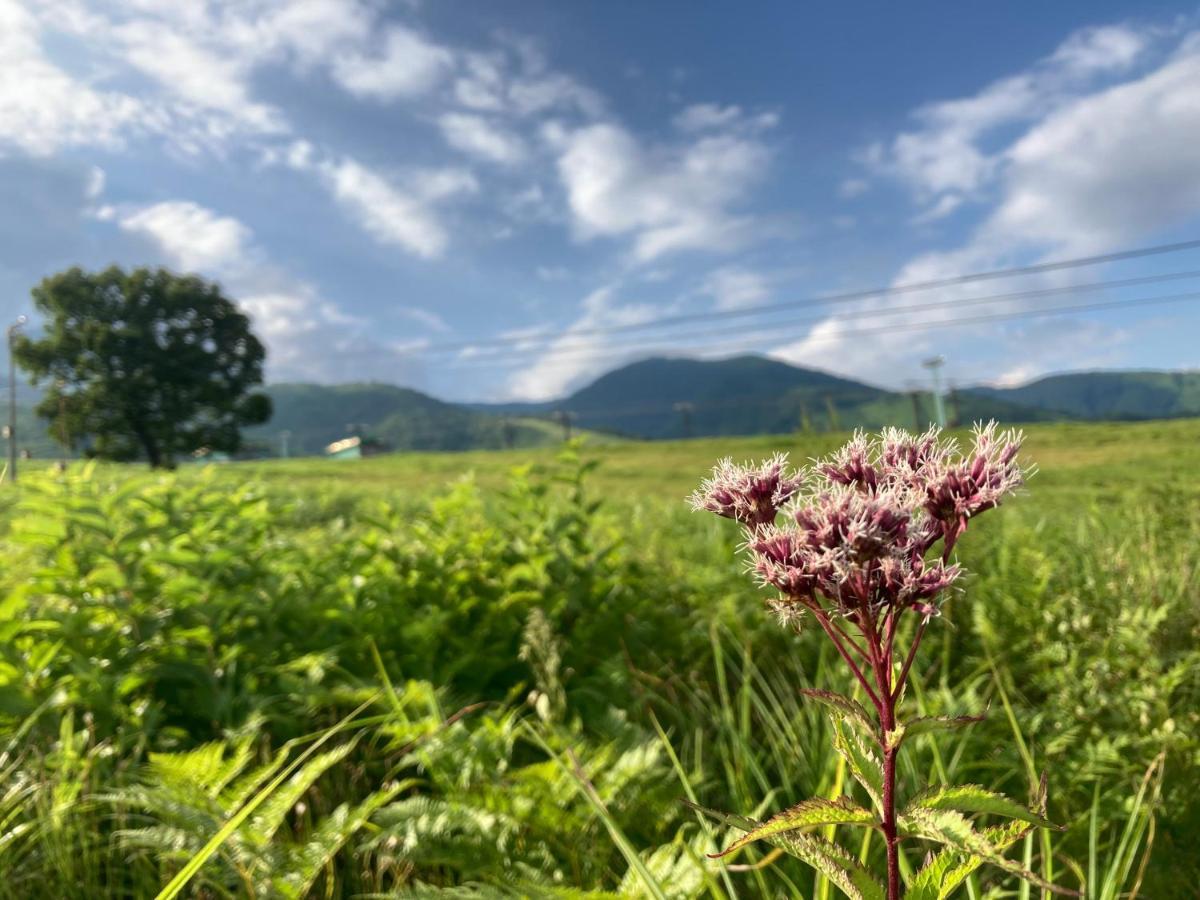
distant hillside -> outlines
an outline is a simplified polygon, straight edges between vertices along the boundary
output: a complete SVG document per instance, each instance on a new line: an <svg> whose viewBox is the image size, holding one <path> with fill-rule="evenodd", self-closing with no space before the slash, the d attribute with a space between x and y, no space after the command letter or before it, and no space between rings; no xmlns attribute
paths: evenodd
<svg viewBox="0 0 1200 900"><path fill-rule="evenodd" d="M283 431L289 432L289 452L294 455L319 455L329 443L354 434L378 440L392 450L456 450L547 445L561 441L564 432L553 416L560 410L571 413L572 432L596 441L613 434L650 439L881 427L890 424L923 428L935 417L929 393L896 393L825 373L755 356L721 359L651 358L617 368L561 400L540 403L460 404L445 402L411 389L380 383L334 385L280 384L267 386L275 407L271 422L245 431L246 443L272 455L280 453ZM1200 416L1200 372L1093 372L1051 376L1014 389L980 387L962 390L947 398L947 415L961 424L994 418L1007 424L1062 419L1140 419ZM18 406L21 444L41 459L60 455L46 428L22 403Z"/></svg>
<svg viewBox="0 0 1200 900"><path fill-rule="evenodd" d="M805 428L821 430L894 424L923 427L934 418L928 395L919 396L916 408L911 397L824 373L757 356L743 356L720 360L700 360L681 358L651 358L616 369L562 400L541 405L538 410L569 410L578 426L649 439L761 433L783 433ZM959 416L963 422L993 417L1007 421L1038 421L1061 416L1001 398L961 394L957 398ZM529 405L514 405L492 409L529 410Z"/></svg>
<svg viewBox="0 0 1200 900"><path fill-rule="evenodd" d="M274 404L274 413L269 423L245 430L246 442L267 446L272 454L280 451L283 431L289 432L289 452L294 455L319 454L330 443L354 433L377 439L393 450L456 450L541 445L560 439L560 433L551 423L490 415L460 405L444 402L414 390L385 384L371 383L334 385L292 384L269 385L267 390Z"/></svg>
<svg viewBox="0 0 1200 900"><path fill-rule="evenodd" d="M1002 389L981 387L971 389L974 394L1058 412L1080 419L1111 419L1130 420L1200 416L1200 372L1115 371L1073 373L1049 376L1019 387Z"/></svg>

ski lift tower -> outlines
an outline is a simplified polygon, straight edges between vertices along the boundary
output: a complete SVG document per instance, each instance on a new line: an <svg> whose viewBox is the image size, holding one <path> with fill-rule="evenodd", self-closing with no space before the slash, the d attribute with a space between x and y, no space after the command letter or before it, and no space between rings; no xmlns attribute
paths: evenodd
<svg viewBox="0 0 1200 900"><path fill-rule="evenodd" d="M937 425L943 429L946 425L946 418L941 384L940 371L945 362L944 357L939 355L923 360L922 366L930 370L933 384L933 395Z"/></svg>

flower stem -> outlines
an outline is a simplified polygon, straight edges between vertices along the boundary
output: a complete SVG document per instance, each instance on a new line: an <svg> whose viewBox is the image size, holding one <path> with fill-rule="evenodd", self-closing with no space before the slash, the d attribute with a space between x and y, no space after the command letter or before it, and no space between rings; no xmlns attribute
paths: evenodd
<svg viewBox="0 0 1200 900"><path fill-rule="evenodd" d="M900 900L899 855L899 841L897 831L895 803L896 759L898 748L885 749L884 768L884 802L885 812L883 826L887 852L888 900Z"/></svg>
<svg viewBox="0 0 1200 900"><path fill-rule="evenodd" d="M928 617L924 617L919 624L898 678L893 694L893 701L899 698L902 691L928 621Z"/></svg>
<svg viewBox="0 0 1200 900"><path fill-rule="evenodd" d="M896 766L899 747L890 740L890 734L896 729L896 705L902 682L893 687L893 662L891 640L883 640L876 634L875 638L876 664L874 669L881 699L879 710L884 752L883 765L883 829L887 854L887 900L900 900L899 842L896 811Z"/></svg>
<svg viewBox="0 0 1200 900"><path fill-rule="evenodd" d="M827 615L818 607L811 607L814 615L843 658L851 668L854 674L877 710L882 710L882 698L876 694L858 666L840 641Z"/></svg>

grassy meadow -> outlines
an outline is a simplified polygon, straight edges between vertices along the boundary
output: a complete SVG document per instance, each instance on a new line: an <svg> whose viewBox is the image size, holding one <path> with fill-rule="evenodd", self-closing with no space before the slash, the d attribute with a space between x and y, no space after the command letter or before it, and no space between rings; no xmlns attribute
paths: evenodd
<svg viewBox="0 0 1200 900"><path fill-rule="evenodd" d="M795 462L833 450L846 435L821 434L379 457L358 461L297 459L149 473L139 468L72 463L64 474L35 463L0 498L5 584L0 596L0 897L154 897L175 878L182 897L840 897L799 862L755 844L721 864L707 859L730 835L684 807L681 798L759 818L808 796L851 792L822 710L798 695L804 686L850 691L831 647L814 631L788 635L773 622L736 556L733 525L688 512L683 500L719 457L756 458L787 449ZM988 784L1025 801L1047 773L1050 817L1065 830L1031 834L1011 851L1033 871L1095 899L1195 897L1200 871L1194 836L1200 824L1200 421L1029 427L1026 454L1040 469L1021 496L979 522L956 549L971 576L929 628L905 714L988 714L984 722L946 737L914 739L899 775L902 794L941 782ZM980 870L955 896L976 899L1040 895L1004 873ZM866 838L859 856L876 863L884 848ZM903 864L919 867L924 848L910 844Z"/></svg>

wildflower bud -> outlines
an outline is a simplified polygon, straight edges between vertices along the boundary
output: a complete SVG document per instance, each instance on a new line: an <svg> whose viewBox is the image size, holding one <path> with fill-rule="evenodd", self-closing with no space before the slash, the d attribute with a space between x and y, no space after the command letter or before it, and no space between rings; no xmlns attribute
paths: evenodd
<svg viewBox="0 0 1200 900"><path fill-rule="evenodd" d="M761 530L757 536L749 542L748 547L752 555L754 569L762 583L773 587L792 600L811 598L818 579L810 560L810 549L803 544L797 532L785 531L770 526Z"/></svg>
<svg viewBox="0 0 1200 900"><path fill-rule="evenodd" d="M1008 431L997 437L995 422L976 427L973 453L968 459L941 467L925 484L925 508L931 517L940 522L947 549L951 548L964 531L970 518L998 505L1004 496L1014 491L1024 483L1024 473L1016 458L1022 441L1020 433Z"/></svg>
<svg viewBox="0 0 1200 900"><path fill-rule="evenodd" d="M788 475L786 471L787 459L784 454L777 454L755 467L737 466L729 459L721 460L714 469L713 474L690 499L693 509L710 511L724 517L734 519L752 530L774 522L781 506L794 495L801 483L801 478Z"/></svg>
<svg viewBox="0 0 1200 900"><path fill-rule="evenodd" d="M947 556L972 516L992 507L1023 483L1024 473L1017 459L1022 436L1013 432L997 433L994 423L976 428L973 453L959 457L955 441L943 440L935 427L917 437L891 428L874 440L861 433L834 455L805 472L786 475L784 457L776 456L755 468L734 466L729 460L722 461L692 499L692 505L737 520L746 527L750 567L761 584L779 592L768 604L785 624L792 624L807 610L846 617L860 627L875 627L881 610L901 612L909 608L925 617L937 615L939 598L961 574L960 567L948 563ZM930 563L924 558L940 539L946 544L942 560ZM790 501L789 514L781 526L774 523L783 502Z"/></svg>
<svg viewBox="0 0 1200 900"><path fill-rule="evenodd" d="M879 473L869 460L870 447L865 433L857 430L852 441L839 450L829 461L819 465L818 470L831 481L840 485L853 486L861 491L874 493L878 485Z"/></svg>
<svg viewBox="0 0 1200 900"><path fill-rule="evenodd" d="M962 572L957 564L947 565L939 561L930 565L920 567L908 572L898 596L909 605L927 610L931 608L936 611L936 606L928 603L949 588Z"/></svg>

